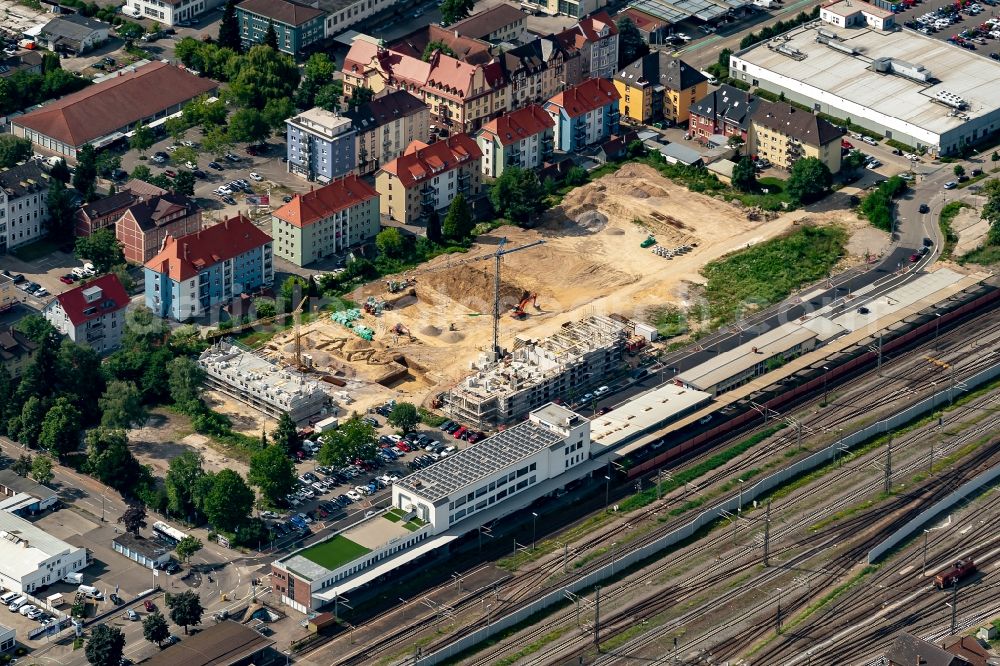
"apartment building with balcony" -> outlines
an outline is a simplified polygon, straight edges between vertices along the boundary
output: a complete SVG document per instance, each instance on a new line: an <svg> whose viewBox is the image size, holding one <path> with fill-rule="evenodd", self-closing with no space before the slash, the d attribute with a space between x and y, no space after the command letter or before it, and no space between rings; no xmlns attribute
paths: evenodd
<svg viewBox="0 0 1000 666"><path fill-rule="evenodd" d="M125 311L130 302L129 296L116 275L112 273L100 277L89 283L82 285L58 295L43 308L43 316L61 333L75 343L89 346L99 353L108 353L120 346L125 324Z"/></svg>
<svg viewBox="0 0 1000 666"><path fill-rule="evenodd" d="M183 321L209 314L214 307L226 305L242 294L249 294L271 284L274 277L272 239L245 216L239 214L220 223L179 238L167 237L160 252L144 265L145 303L157 316Z"/></svg>
<svg viewBox="0 0 1000 666"><path fill-rule="evenodd" d="M601 77L609 79L613 77L618 68L619 33L617 27L606 11L602 10L582 19L575 25L556 35L557 39L567 48L579 50L582 57L581 78ZM557 0L561 3L565 0Z"/></svg>
<svg viewBox="0 0 1000 666"><path fill-rule="evenodd" d="M304 266L345 251L352 247L371 241L380 230L379 205L379 193L367 183L353 174L305 194L297 194L286 204L272 214L272 232L275 254L299 266Z"/></svg>
<svg viewBox="0 0 1000 666"><path fill-rule="evenodd" d="M689 121L689 109L707 94L708 87L707 78L696 68L664 51L656 50L629 64L614 76L614 84L620 95L620 112L627 118L639 123L646 124L661 120L681 124Z"/></svg>
<svg viewBox="0 0 1000 666"><path fill-rule="evenodd" d="M245 0L236 6L237 21L239 26L241 40L245 49L264 42L268 29L273 27L277 38L278 49L297 58L315 47L325 38L326 12L315 7L289 0Z"/></svg>
<svg viewBox="0 0 1000 666"><path fill-rule="evenodd" d="M555 121L536 103L490 121L476 134L476 140L482 153L482 175L494 178L500 177L506 167L513 166L526 169L537 169L552 157L554 146L554 129Z"/></svg>
<svg viewBox="0 0 1000 666"><path fill-rule="evenodd" d="M713 134L728 137L738 136L745 144L749 142L750 128L753 114L760 102L760 98L729 85L722 85L717 89L708 93L689 109L689 133L704 144Z"/></svg>
<svg viewBox="0 0 1000 666"><path fill-rule="evenodd" d="M36 161L29 161L0 172L0 254L15 247L38 239L46 233L48 176Z"/></svg>
<svg viewBox="0 0 1000 666"><path fill-rule="evenodd" d="M543 107L554 122L554 135L555 147L564 152L573 152L602 141L612 135L618 134L620 129L618 102L620 95L611 81L601 78L591 78L576 86L567 89L551 98Z"/></svg>
<svg viewBox="0 0 1000 666"><path fill-rule="evenodd" d="M749 148L749 152L767 159L774 165L781 168L790 169L797 160L808 157L817 158L827 166L832 174L838 173L841 167L841 139L844 134L843 130L814 114L786 104L762 101L752 115Z"/></svg>
<svg viewBox="0 0 1000 666"><path fill-rule="evenodd" d="M380 213L404 224L416 224L432 212L445 210L459 192L469 199L479 196L480 192L482 151L473 138L466 134L455 134L444 140L428 145L421 142L415 142L409 146L402 156L385 165L376 175L376 188L380 197Z"/></svg>
<svg viewBox="0 0 1000 666"><path fill-rule="evenodd" d="M414 141L430 142L430 121L429 108L417 97L405 90L394 91L387 89L385 93L345 114L351 121L355 132L357 153L356 160L358 174L363 176L374 173L382 165L400 156L408 145Z"/></svg>
<svg viewBox="0 0 1000 666"><path fill-rule="evenodd" d="M286 120L287 170L311 181L326 183L354 171L357 157L356 134L351 118L315 107Z"/></svg>
<svg viewBox="0 0 1000 666"><path fill-rule="evenodd" d="M566 87L576 85L582 81L582 58L579 49L564 47L558 39L551 35L538 37L522 45L504 52L500 57L510 87L509 94L511 109L518 109L528 104L543 102Z"/></svg>

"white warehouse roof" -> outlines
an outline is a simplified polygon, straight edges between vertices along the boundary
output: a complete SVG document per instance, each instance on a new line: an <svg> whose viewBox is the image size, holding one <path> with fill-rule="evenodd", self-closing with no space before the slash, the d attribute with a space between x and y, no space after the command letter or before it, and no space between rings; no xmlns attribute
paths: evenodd
<svg viewBox="0 0 1000 666"><path fill-rule="evenodd" d="M614 447L623 441L640 435L652 428L672 420L684 413L712 399L711 394L701 391L674 384L666 384L631 398L627 402L603 415L593 417L591 421L591 439L594 443L609 447Z"/></svg>

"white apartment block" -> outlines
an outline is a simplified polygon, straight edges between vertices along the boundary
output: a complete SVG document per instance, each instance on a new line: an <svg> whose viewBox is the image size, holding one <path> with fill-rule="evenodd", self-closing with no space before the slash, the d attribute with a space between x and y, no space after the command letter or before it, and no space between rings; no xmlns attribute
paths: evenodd
<svg viewBox="0 0 1000 666"><path fill-rule="evenodd" d="M0 252L5 252L17 246L36 240L46 234L48 177L35 160L0 172Z"/></svg>
<svg viewBox="0 0 1000 666"><path fill-rule="evenodd" d="M142 18L151 19L165 26L173 26L181 22L190 21L222 4L219 0L127 0L122 12L135 18Z"/></svg>

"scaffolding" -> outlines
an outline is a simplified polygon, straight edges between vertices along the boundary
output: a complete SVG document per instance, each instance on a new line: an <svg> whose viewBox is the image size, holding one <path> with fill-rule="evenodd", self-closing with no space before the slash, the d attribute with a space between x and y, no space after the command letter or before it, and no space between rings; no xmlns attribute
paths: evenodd
<svg viewBox="0 0 1000 666"><path fill-rule="evenodd" d="M610 317L590 316L580 321L565 323L560 331L540 341L516 339L512 351L496 362L480 361L478 371L463 380L445 396L444 410L456 420L481 428L491 428L501 424L516 422L532 410L555 399L573 399L582 396L588 386L597 385L618 370L623 363L627 336L627 325Z"/></svg>
<svg viewBox="0 0 1000 666"><path fill-rule="evenodd" d="M267 415L276 418L287 412L295 423L300 423L318 415L335 414L336 410L320 382L305 377L302 373L281 367L235 344L225 341L221 341L201 353L198 363L205 371L207 385L246 404Z"/></svg>

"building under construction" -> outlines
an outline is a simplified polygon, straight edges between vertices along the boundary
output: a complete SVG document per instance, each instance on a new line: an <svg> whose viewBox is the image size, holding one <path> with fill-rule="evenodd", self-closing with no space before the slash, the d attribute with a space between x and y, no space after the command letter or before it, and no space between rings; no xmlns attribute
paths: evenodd
<svg viewBox="0 0 1000 666"><path fill-rule="evenodd" d="M301 373L274 364L244 348L228 342L220 341L203 352L199 358L199 365L206 371L206 385L238 400L271 417L278 418L283 413L287 413L298 424L316 416L332 414L335 410L330 398L320 382L306 377Z"/></svg>
<svg viewBox="0 0 1000 666"><path fill-rule="evenodd" d="M603 381L623 365L627 336L626 325L607 316L590 316L578 322L567 322L558 333L539 341L516 339L513 350L499 361L482 365L476 373L466 378L446 395L444 409L458 421L484 428L516 422L533 409L556 399L572 400L580 397Z"/></svg>

